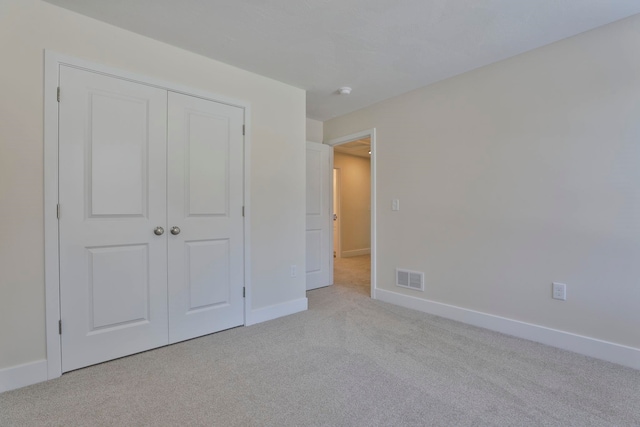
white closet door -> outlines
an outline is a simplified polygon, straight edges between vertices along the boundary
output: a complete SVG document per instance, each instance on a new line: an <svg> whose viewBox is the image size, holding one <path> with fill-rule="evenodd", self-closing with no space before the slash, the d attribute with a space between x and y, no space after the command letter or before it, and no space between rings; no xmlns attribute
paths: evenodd
<svg viewBox="0 0 640 427"><path fill-rule="evenodd" d="M309 290L333 284L333 260L332 253L333 249L332 218L332 182L333 160L333 147L323 144L307 142L306 157L306 289Z"/></svg>
<svg viewBox="0 0 640 427"><path fill-rule="evenodd" d="M166 235L155 235L154 228L166 225L166 91L62 65L60 72L61 101L59 111L60 288L62 332L62 368L63 372L167 344L167 300Z"/></svg>
<svg viewBox="0 0 640 427"><path fill-rule="evenodd" d="M243 189L243 131L244 113L242 109L202 99L169 92L168 133L168 199L169 339L172 343L244 324L243 223L242 213Z"/></svg>

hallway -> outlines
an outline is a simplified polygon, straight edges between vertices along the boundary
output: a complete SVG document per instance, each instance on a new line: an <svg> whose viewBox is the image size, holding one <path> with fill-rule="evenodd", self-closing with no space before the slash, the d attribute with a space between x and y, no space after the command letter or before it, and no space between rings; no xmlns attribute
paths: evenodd
<svg viewBox="0 0 640 427"><path fill-rule="evenodd" d="M351 288L362 294L369 296L371 295L371 268L370 255L362 255L353 257L334 258L334 284L338 286L342 286Z"/></svg>

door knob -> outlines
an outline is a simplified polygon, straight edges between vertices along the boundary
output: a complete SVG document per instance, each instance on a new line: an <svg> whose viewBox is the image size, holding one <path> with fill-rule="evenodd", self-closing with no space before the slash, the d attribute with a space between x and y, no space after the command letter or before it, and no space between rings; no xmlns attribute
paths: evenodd
<svg viewBox="0 0 640 427"><path fill-rule="evenodd" d="M181 231L179 227L175 226L174 226L172 227L171 227L170 231L172 235L176 235L180 234Z"/></svg>
<svg viewBox="0 0 640 427"><path fill-rule="evenodd" d="M161 227L159 226L154 229L154 234L159 236L163 234L164 233L164 229Z"/></svg>

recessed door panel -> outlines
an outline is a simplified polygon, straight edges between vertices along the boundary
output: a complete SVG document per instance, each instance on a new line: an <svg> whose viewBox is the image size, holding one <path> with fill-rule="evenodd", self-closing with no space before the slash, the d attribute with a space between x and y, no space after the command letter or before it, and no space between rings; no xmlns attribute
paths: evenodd
<svg viewBox="0 0 640 427"><path fill-rule="evenodd" d="M217 215L228 215L229 184L229 130L230 125L228 117L204 114L200 112L186 110L186 122L184 139L188 162L186 166L188 191L187 198L188 206L187 211L190 216Z"/></svg>
<svg viewBox="0 0 640 427"><path fill-rule="evenodd" d="M188 312L203 310L213 308L217 306L229 304L230 288L230 265L229 240L224 239L209 241L186 242L187 268L187 281L189 285L189 303Z"/></svg>
<svg viewBox="0 0 640 427"><path fill-rule="evenodd" d="M120 327L139 322L149 320L149 302L148 251L147 245L133 245L129 246L102 247L88 248L89 268L89 307L92 332L104 330L111 327Z"/></svg>
<svg viewBox="0 0 640 427"><path fill-rule="evenodd" d="M326 191L325 184L322 178L323 168L328 166L322 162L324 156L323 150L307 149L306 166L307 185L306 198L306 209L307 217L312 216L320 217L321 213L323 198L323 191Z"/></svg>
<svg viewBox="0 0 640 427"><path fill-rule="evenodd" d="M167 344L167 235L157 236L153 231L156 226L166 227L166 91L62 65L60 71L61 101L59 107L60 299L62 330L62 368L64 372Z"/></svg>
<svg viewBox="0 0 640 427"><path fill-rule="evenodd" d="M87 140L87 150L92 160L86 164L90 184L86 186L90 193L87 198L90 202L90 216L95 217L112 215L125 216L146 216L147 204L147 165L149 136L148 121L149 105L146 99L93 90L89 97L89 116L90 136Z"/></svg>
<svg viewBox="0 0 640 427"><path fill-rule="evenodd" d="M306 230L306 273L315 273L321 270L322 266L322 230Z"/></svg>
<svg viewBox="0 0 640 427"><path fill-rule="evenodd" d="M244 114L242 109L202 99L169 92L168 166L168 227L179 227L179 233L168 235L169 271L169 342L176 342L244 324L243 220L242 216L243 172L243 140L242 129Z"/></svg>

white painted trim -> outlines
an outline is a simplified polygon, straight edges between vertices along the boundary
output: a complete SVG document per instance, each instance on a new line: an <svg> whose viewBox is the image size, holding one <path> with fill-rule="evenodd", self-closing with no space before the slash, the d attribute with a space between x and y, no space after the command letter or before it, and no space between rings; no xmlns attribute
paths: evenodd
<svg viewBox="0 0 640 427"><path fill-rule="evenodd" d="M201 98L228 105L247 109L250 108L250 103L246 101L233 98L180 84L175 83L113 67L99 63L61 54L50 50L45 50L45 57L51 59L52 63L86 70L92 72L140 84L187 95Z"/></svg>
<svg viewBox="0 0 640 427"><path fill-rule="evenodd" d="M251 307L251 295L250 212L250 163L251 131L251 104L248 102L134 73L81 59L59 54L49 50L44 50L44 181L45 295L46 342L47 356L46 363L48 380L62 375L60 335L58 333L58 322L60 318L58 223L55 211L58 201L58 107L56 92L59 82L59 70L61 65L77 68L129 81L237 107L243 108L245 129L244 144L244 183L243 194L245 210L244 223L244 283L246 294L244 305L244 320L247 325L247 307ZM64 98L64 90L60 97Z"/></svg>
<svg viewBox="0 0 640 427"><path fill-rule="evenodd" d="M250 312L246 322L246 326L256 324L304 311L308 310L308 299L306 297L278 304L277 304L254 310Z"/></svg>
<svg viewBox="0 0 640 427"><path fill-rule="evenodd" d="M365 138L372 136L375 132L375 128L371 129L365 130L341 137L329 140L323 143L332 146L341 145L349 142ZM372 156L373 154L373 148L372 150Z"/></svg>
<svg viewBox="0 0 640 427"><path fill-rule="evenodd" d="M61 376L62 372L61 357L61 343L57 325L60 319L59 276L59 269L58 222L56 212L58 200L58 106L56 93L59 81L59 59L55 54L45 50L44 55L44 241L45 281L45 317L47 378L51 379Z"/></svg>
<svg viewBox="0 0 640 427"><path fill-rule="evenodd" d="M0 369L0 393L7 391L16 389L37 383L45 381L48 379L47 370L47 359L43 359L37 361L10 367L8 368Z"/></svg>
<svg viewBox="0 0 640 427"><path fill-rule="evenodd" d="M329 214L329 222L328 226L330 229L330 253L328 254L329 258L329 271L330 277L329 284L333 285L335 280L334 275L334 267L333 246L334 248L333 239L333 206L333 181L334 159L334 151L332 148L329 153L329 173L331 185L329 185L329 197L331 208Z"/></svg>
<svg viewBox="0 0 640 427"><path fill-rule="evenodd" d="M376 238L377 234L377 168L377 144L376 129L374 128L368 131L370 135L371 151L372 152L370 161L371 179L371 234L370 241L371 249L371 297L375 300L377 292L377 242Z"/></svg>
<svg viewBox="0 0 640 427"><path fill-rule="evenodd" d="M340 256L347 258L348 257L352 257L370 254L372 249L368 248L362 248L362 249L343 251Z"/></svg>
<svg viewBox="0 0 640 427"><path fill-rule="evenodd" d="M566 350L633 368L640 369L640 349L600 340L550 328L480 312L446 304L405 295L387 290L377 289L377 299L403 307L454 320L521 338L541 343Z"/></svg>
<svg viewBox="0 0 640 427"><path fill-rule="evenodd" d="M244 325L248 325L247 321L249 312L252 306L251 259L251 247L250 243L251 239L251 217L250 188L251 154L251 138L252 134L251 117L251 110L248 106L245 111L244 161L244 264L244 279L245 293L244 316Z"/></svg>
<svg viewBox="0 0 640 427"><path fill-rule="evenodd" d="M344 144L356 140L368 137L370 138L371 151L370 166L371 200L371 233L370 242L371 246L370 250L371 256L371 297L376 300L377 290L377 224L376 220L377 216L377 197L376 193L377 185L377 152L376 129L372 128L342 137L329 140L324 143L331 146Z"/></svg>
<svg viewBox="0 0 640 427"><path fill-rule="evenodd" d="M342 241L341 228L341 192L342 194L341 185L341 172L342 174L341 168L335 166L335 157L334 159L334 164L332 172L334 173L333 180L335 184L332 188L332 190L335 190L335 194L332 193L332 204L335 199L336 205L333 210L337 217L334 222L337 229L337 239L334 239L333 246L336 259L342 257L342 246L341 239ZM332 235L333 238L333 232Z"/></svg>

